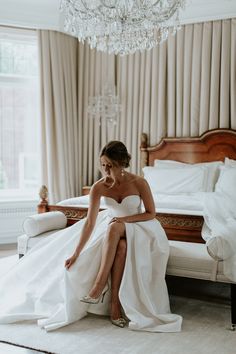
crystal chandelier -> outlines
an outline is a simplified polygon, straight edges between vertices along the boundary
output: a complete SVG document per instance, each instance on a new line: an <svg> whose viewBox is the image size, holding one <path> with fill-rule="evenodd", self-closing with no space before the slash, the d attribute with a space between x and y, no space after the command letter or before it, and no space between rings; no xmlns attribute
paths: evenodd
<svg viewBox="0 0 236 354"><path fill-rule="evenodd" d="M82 42L87 41L91 47L105 52L123 55L133 53L138 50L140 51L152 48L162 41L166 40L170 32L174 34L179 27L179 10L184 7L186 0L90 0L61 0L61 10L65 15L64 30L77 38Z"/></svg>
<svg viewBox="0 0 236 354"><path fill-rule="evenodd" d="M116 125L121 109L121 105L119 101L119 97L115 94L115 87L108 84L108 83L103 87L102 92L102 94L97 96L89 97L89 101L87 109L87 111L93 118L97 117L100 119L104 119L108 125Z"/></svg>

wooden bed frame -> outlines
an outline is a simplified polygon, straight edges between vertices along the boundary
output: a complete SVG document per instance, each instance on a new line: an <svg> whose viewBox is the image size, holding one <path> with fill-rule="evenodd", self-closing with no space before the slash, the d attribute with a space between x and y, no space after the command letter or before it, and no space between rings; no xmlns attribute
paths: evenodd
<svg viewBox="0 0 236 354"><path fill-rule="evenodd" d="M203 134L199 137L183 138L164 138L157 145L149 146L146 134L142 134L141 143L141 167L154 165L154 159L163 159L174 160L187 163L193 163L217 161L224 161L225 156L236 160L236 130L220 129L215 130L211 130ZM201 231L203 223L203 216L157 213L155 217L159 220L166 232L168 239L181 241L205 243L201 236ZM41 200L38 209L39 213L58 210L63 212L66 216L68 221L67 226L71 225L85 217L88 209L85 207L50 205L47 198L47 188L43 186L40 193ZM83 187L83 194L89 194L89 187Z"/></svg>

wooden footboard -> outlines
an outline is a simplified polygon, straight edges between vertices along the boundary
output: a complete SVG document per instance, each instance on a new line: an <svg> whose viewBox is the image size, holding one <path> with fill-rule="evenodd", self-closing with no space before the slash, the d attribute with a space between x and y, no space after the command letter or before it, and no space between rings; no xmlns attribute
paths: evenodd
<svg viewBox="0 0 236 354"><path fill-rule="evenodd" d="M185 215L165 213L157 213L156 216L157 220L161 223L162 227L164 228L167 235L168 239L173 240L185 241L192 242L202 243L204 242L201 236L201 231L203 223L203 218L200 216ZM38 212L41 213L52 211L60 211L64 213L67 218L67 227L86 217L88 209L87 207L66 206L54 205L50 205L48 202L48 194L46 186L42 186L40 192L40 196L41 200L38 206ZM86 192L88 192L90 188L86 187Z"/></svg>
<svg viewBox="0 0 236 354"><path fill-rule="evenodd" d="M201 232L204 220L202 216L175 214L157 213L156 218L161 224L164 229L169 240L184 241L188 242L205 243L201 236Z"/></svg>

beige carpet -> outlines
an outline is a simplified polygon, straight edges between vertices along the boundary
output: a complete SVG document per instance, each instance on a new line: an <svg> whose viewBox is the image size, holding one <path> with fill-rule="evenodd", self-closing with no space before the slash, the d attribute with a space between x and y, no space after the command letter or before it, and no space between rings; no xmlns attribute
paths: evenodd
<svg viewBox="0 0 236 354"><path fill-rule="evenodd" d="M131 331L127 328L123 329L118 328L111 325L108 318L103 318L90 316L76 323L51 333L47 333L39 328L32 322L27 322L18 324L4 325L0 325L0 340L22 345L59 354L85 354L89 353L102 354L108 353L115 354L137 354L141 353L150 354L154 353L163 354L232 354L236 353L236 332L229 331L229 324L230 312L229 307L225 305L177 297L171 298L172 310L184 316L183 329L181 333L148 333Z"/></svg>
<svg viewBox="0 0 236 354"><path fill-rule="evenodd" d="M107 317L89 316L76 323L51 333L47 333L39 328L34 322L29 322L7 325L0 325L0 341L4 341L13 343L58 354L123 354L206 354L236 354L236 332L229 331L230 325L230 308L226 301L219 303L211 301L204 301L176 296L171 296L171 303L172 311L182 315L184 319L182 332L178 333L150 333L130 331L128 328L121 329L112 325ZM13 265L14 260L12 257L9 261L9 267ZM0 260L0 268L3 273L3 263ZM4 263L6 266L6 258Z"/></svg>

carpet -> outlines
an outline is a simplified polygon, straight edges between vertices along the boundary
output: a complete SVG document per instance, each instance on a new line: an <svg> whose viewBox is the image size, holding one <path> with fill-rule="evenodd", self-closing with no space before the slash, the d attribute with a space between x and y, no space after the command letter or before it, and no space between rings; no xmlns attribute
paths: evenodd
<svg viewBox="0 0 236 354"><path fill-rule="evenodd" d="M230 325L230 306L226 303L220 303L209 301L205 301L177 296L171 296L171 305L172 311L183 316L183 325L182 332L178 333L153 333L132 331L127 328L122 329L111 325L109 319L105 317L90 315L83 319L75 323L53 332L48 333L38 327L34 321L29 321L7 325L0 325L0 341L7 342L41 351L58 354L105 354L109 353L114 354L191 354L234 354L236 345L236 332L229 331ZM1 273L3 273L3 263L6 272L6 266L10 267L17 260L7 256L8 259L0 259L0 265Z"/></svg>
<svg viewBox="0 0 236 354"><path fill-rule="evenodd" d="M57 354L88 354L92 353L101 354L109 353L116 354L139 354L143 353L152 354L206 354L234 354L236 343L236 333L229 330L230 309L228 305L219 304L197 300L175 297L171 297L172 311L183 315L184 319L182 332L178 333L153 333L132 331L127 328L122 329L112 326L108 318L99 316L91 315L75 323L53 332L48 333L41 329L32 321L23 322L9 325L0 325L0 341L4 341L40 350Z"/></svg>

